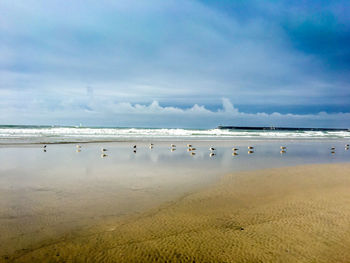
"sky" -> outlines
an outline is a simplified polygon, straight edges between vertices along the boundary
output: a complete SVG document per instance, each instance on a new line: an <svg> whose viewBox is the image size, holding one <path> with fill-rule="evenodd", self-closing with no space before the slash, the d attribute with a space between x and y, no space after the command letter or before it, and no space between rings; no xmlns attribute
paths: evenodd
<svg viewBox="0 0 350 263"><path fill-rule="evenodd" d="M350 0L315 1L238 0L234 1L194 0L122 0L118 1L102 0L98 1L86 0L65 1L53 0L1 0L0 5L0 124L109 126L123 127L213 128L219 125L255 126L316 127L350 128L350 9Z"/></svg>

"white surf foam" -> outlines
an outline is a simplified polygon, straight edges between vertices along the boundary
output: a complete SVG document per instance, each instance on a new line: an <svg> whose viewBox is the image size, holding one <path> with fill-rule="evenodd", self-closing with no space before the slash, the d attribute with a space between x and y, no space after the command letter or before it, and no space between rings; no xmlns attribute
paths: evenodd
<svg viewBox="0 0 350 263"><path fill-rule="evenodd" d="M245 130L231 130L211 129L207 130L187 129L155 129L133 128L85 128L63 127L42 128L38 127L29 128L27 127L0 127L0 137L2 141L9 139L14 139L28 141L50 141L54 142L67 141L77 141L114 140L153 139L159 139L176 138L181 139L185 138L212 139L231 139L240 138L263 139L304 139L341 138L350 138L350 132L342 131L271 131L267 130L263 131Z"/></svg>

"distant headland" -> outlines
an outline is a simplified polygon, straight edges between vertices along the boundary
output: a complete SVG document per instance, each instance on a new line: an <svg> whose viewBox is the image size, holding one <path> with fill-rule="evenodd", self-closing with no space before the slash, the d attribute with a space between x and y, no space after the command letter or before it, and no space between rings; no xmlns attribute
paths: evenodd
<svg viewBox="0 0 350 263"><path fill-rule="evenodd" d="M350 132L350 128L306 128L286 127L264 127L244 126L219 126L216 128L221 129L227 129L246 130L268 130L287 131L346 131Z"/></svg>

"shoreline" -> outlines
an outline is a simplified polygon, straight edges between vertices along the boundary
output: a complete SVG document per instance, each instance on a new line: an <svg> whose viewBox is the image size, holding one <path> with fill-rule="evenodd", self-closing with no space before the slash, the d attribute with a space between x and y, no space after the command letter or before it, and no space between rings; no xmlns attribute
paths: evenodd
<svg viewBox="0 0 350 263"><path fill-rule="evenodd" d="M4 139L0 138L0 147L6 148L7 147L12 147L39 146L45 144L49 145L53 145L86 144L86 145L99 143L104 144L119 144L136 143L147 144L152 143L167 144L174 143L174 142L186 145L188 143L220 143L218 144L227 143L227 144L232 143L236 144L239 143L244 145L248 143L255 143L259 144L264 143L277 143L279 142L288 143L307 142L312 143L345 142L349 142L349 138L341 138L335 137L323 138L319 137L311 138L260 138L246 137L224 138L203 138L199 137L191 138L176 138L178 137L170 138L162 138L156 137L154 138L146 138L142 139L138 138L133 139L123 138L119 140L83 140L61 141L34 141L30 142L26 141L20 142L15 142L15 139L4 143L4 141L9 139ZM19 141L23 139L22 138L17 140Z"/></svg>
<svg viewBox="0 0 350 263"><path fill-rule="evenodd" d="M350 194L348 190L350 186L350 163L339 163L337 164L318 164L262 169L252 171L236 172L225 176L215 183L137 216L125 220L113 226L113 222L100 222L98 226L56 243L44 245L32 251L20 252L10 256L3 262L28 262L33 261L47 262L67 260L110 261L124 262L151 261L155 259L182 262L222 261L229 262L273 261L294 262L346 262L350 260L350 252L346 249L350 244Z"/></svg>

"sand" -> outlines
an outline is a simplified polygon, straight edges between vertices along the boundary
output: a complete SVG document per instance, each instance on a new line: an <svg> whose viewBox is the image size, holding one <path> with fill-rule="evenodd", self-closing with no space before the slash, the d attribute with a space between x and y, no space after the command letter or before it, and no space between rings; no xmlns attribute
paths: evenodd
<svg viewBox="0 0 350 263"><path fill-rule="evenodd" d="M114 222L109 221L103 222L94 227L76 232L57 239L33 245L30 249L17 251L16 253L2 257L0 262L350 262L350 164L323 164L271 169L236 173L226 176L216 184L137 216Z"/></svg>

